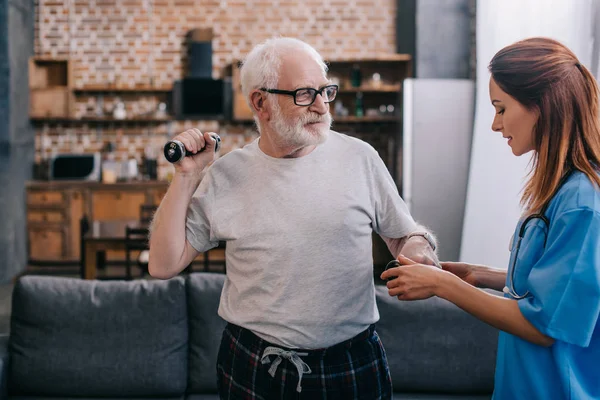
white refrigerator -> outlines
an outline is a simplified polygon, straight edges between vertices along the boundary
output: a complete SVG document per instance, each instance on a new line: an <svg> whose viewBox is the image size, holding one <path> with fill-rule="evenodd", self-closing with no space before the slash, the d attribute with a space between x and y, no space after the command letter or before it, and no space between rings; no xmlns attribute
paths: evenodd
<svg viewBox="0 0 600 400"><path fill-rule="evenodd" d="M475 84L473 80L451 79L411 79L404 80L403 89L403 129L402 146L398 154L398 176L402 177L402 195L416 221L432 230L438 238L440 260L455 261L459 259L464 215L474 118L475 92Z"/></svg>

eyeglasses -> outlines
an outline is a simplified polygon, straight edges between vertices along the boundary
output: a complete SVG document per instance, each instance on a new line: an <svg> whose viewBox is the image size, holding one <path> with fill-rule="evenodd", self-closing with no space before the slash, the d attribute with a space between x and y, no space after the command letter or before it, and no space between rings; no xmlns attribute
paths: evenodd
<svg viewBox="0 0 600 400"><path fill-rule="evenodd" d="M329 103L333 101L337 95L338 89L338 85L329 85L320 89L308 88L301 88L291 91L262 88L259 90L274 94L280 94L293 96L295 105L302 106L309 106L313 104L318 93L322 96L325 103Z"/></svg>

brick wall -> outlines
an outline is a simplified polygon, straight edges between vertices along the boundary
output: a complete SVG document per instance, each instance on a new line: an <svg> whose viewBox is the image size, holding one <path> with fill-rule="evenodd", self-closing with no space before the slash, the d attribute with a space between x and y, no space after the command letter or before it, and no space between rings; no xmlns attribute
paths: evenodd
<svg viewBox="0 0 600 400"><path fill-rule="evenodd" d="M228 64L243 57L253 46L274 35L293 36L307 41L329 59L364 57L395 52L395 26L396 0L129 0L36 0L35 55L69 58L73 65L74 87L96 85L143 86L169 86L184 73L186 61L185 35L190 29L211 27L214 33L213 46L213 78L219 78ZM43 159L53 152L70 151L98 151L108 140L117 144L117 159L139 157L145 147L160 149L167 136L189 127L218 131L223 139L224 153L253 139L256 135L251 126L221 125L215 122L188 121L147 125L104 125L100 128L86 124L74 125L49 124L38 126L36 138L36 160ZM161 99L160 95L121 94L129 116L155 109ZM80 117L96 108L99 96L80 94L76 98L75 116ZM103 96L102 100L105 110L111 109L116 96ZM163 175L168 172L169 166L163 163L161 169Z"/></svg>

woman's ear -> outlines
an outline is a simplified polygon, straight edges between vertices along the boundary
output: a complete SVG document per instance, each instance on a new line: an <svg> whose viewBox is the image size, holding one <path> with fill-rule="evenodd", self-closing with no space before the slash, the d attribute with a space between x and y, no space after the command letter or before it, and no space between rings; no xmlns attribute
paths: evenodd
<svg viewBox="0 0 600 400"><path fill-rule="evenodd" d="M260 119L264 119L269 120L270 116L266 102L266 98L262 92L255 90L250 95L250 100L253 110Z"/></svg>

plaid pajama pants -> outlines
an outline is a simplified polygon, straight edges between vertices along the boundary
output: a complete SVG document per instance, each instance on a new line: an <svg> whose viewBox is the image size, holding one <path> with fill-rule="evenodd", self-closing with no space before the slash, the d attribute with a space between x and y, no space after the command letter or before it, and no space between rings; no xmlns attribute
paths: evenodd
<svg viewBox="0 0 600 400"><path fill-rule="evenodd" d="M217 360L217 377L220 398L224 400L273 400L277 399L336 400L386 400L392 398L392 383L384 348L373 326L353 338L328 348L315 350L303 350L282 348L265 341L248 330L229 323L224 330Z"/></svg>

